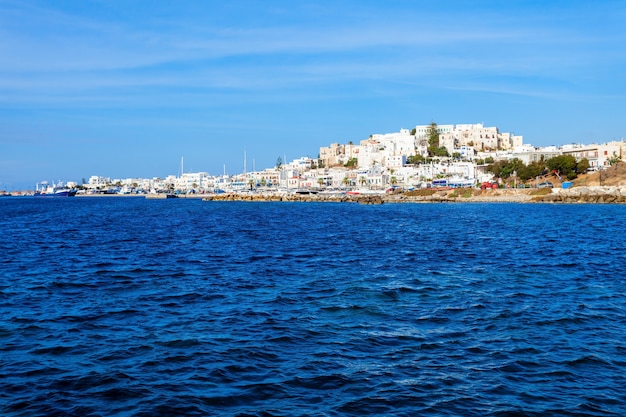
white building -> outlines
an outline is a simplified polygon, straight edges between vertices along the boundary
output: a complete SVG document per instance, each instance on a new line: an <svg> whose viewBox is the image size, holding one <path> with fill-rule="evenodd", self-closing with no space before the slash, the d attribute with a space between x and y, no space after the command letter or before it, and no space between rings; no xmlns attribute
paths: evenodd
<svg viewBox="0 0 626 417"><path fill-rule="evenodd" d="M577 161L584 159L588 160L591 169L597 169L609 166L611 162L617 159L623 159L625 155L624 152L626 149L626 143L622 141L620 142L615 141L602 144L578 145L564 145L561 152L565 155L571 155L575 157Z"/></svg>
<svg viewBox="0 0 626 417"><path fill-rule="evenodd" d="M357 158L361 148L351 142L345 145L336 143L331 144L330 147L320 147L319 156L320 164L324 167L331 167L339 165L345 165L350 159Z"/></svg>
<svg viewBox="0 0 626 417"><path fill-rule="evenodd" d="M89 188L95 188L99 186L105 186L110 184L111 183L111 179L107 177L95 176L96 175L89 177L88 184Z"/></svg>
<svg viewBox="0 0 626 417"><path fill-rule="evenodd" d="M437 125L437 130L439 134L439 146L444 146L450 155L457 149L464 147L471 147L478 151L490 151L512 149L517 146L521 146L523 142L523 137L515 135L511 133L500 133L497 127L485 127L483 123L475 124ZM431 125L419 125L415 127L417 140L423 145L423 141L427 140Z"/></svg>
<svg viewBox="0 0 626 417"><path fill-rule="evenodd" d="M180 176L175 178L173 182L175 189L187 192L192 190L196 191L201 190L207 190L209 187L209 174L206 172L188 172L183 174Z"/></svg>

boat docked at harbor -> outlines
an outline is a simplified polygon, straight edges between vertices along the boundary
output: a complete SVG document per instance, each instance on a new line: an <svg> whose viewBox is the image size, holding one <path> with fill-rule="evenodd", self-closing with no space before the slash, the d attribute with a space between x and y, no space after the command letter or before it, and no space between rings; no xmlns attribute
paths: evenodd
<svg viewBox="0 0 626 417"><path fill-rule="evenodd" d="M66 186L61 182L49 184L47 181L43 181L43 182L36 184L36 189L34 195L36 197L71 197L76 196L77 190Z"/></svg>

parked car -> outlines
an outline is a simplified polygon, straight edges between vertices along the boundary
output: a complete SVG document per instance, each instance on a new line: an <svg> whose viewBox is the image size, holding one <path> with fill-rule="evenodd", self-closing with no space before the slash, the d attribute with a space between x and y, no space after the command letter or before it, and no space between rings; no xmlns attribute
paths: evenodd
<svg viewBox="0 0 626 417"><path fill-rule="evenodd" d="M538 184L537 188L554 188L553 184L550 182L546 181Z"/></svg>

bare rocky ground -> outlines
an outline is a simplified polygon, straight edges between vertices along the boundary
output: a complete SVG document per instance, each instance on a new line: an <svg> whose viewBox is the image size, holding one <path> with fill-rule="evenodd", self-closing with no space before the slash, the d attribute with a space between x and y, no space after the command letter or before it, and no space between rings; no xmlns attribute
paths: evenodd
<svg viewBox="0 0 626 417"><path fill-rule="evenodd" d="M575 186L605 186L622 187L626 186L626 162L620 162L603 170L581 176L573 181Z"/></svg>

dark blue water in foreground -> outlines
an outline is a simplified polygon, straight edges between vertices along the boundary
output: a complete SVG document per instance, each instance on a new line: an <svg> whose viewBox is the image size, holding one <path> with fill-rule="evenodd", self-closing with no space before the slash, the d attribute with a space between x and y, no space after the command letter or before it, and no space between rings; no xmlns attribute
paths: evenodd
<svg viewBox="0 0 626 417"><path fill-rule="evenodd" d="M237 416L386 416L447 415L470 416L622 416L626 414L626 205L456 204L387 204L380 206L328 203L238 203L132 198L80 198L66 199L2 198L0 204L0 415L6 416Z"/></svg>

